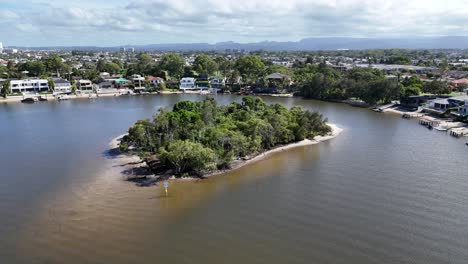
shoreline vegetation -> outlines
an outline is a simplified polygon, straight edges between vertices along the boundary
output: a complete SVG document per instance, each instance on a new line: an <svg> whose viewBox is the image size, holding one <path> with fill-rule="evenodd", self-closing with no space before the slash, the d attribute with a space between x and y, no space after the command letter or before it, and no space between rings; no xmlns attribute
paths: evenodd
<svg viewBox="0 0 468 264"><path fill-rule="evenodd" d="M234 102L228 105L218 106L213 98L207 98L201 102L181 101L175 104L171 112L161 108L152 120L139 120L129 130L128 134L115 138L111 143L112 152L123 161L122 167L127 169L123 172L130 175L129 180L147 179L148 178L166 179L174 176L178 178L204 178L242 167L246 164L259 160L273 153L296 147L314 144L334 137L342 131L334 125L328 125L326 119L319 113L305 110L298 106L294 106L290 110L279 104L267 105L261 98L248 96L243 98L242 103ZM135 168L140 171L135 174Z"/></svg>
<svg viewBox="0 0 468 264"><path fill-rule="evenodd" d="M123 174L127 176L126 180L136 182L138 186L148 186L153 185L162 180L169 179L187 180L202 179L199 177L192 177L176 178L175 175L169 174L163 174L157 175L152 173L146 161L139 156L135 154L120 151L119 146L121 141L124 136L129 135L126 133L113 138L109 144L110 150L117 166L123 168ZM259 153L249 159L242 159L235 162L230 169L214 171L202 176L205 178L222 175L223 174L234 171L248 165L268 158L274 154L300 147L304 147L313 145L333 139L343 132L344 129L334 124L328 123L326 124L331 127L332 131L328 135L322 136L317 136L312 139L304 139L304 140L286 145L281 145L267 151Z"/></svg>

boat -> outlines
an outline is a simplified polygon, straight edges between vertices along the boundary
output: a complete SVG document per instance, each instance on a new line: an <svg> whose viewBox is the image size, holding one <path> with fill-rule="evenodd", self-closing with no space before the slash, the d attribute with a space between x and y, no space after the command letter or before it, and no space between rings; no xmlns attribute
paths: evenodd
<svg viewBox="0 0 468 264"><path fill-rule="evenodd" d="M48 101L48 99L46 97L40 96L38 100L41 101Z"/></svg>
<svg viewBox="0 0 468 264"><path fill-rule="evenodd" d="M33 103L37 101L37 99L31 97L27 97L29 98L26 98L20 101L23 103Z"/></svg>
<svg viewBox="0 0 468 264"><path fill-rule="evenodd" d="M68 95L62 94L64 95L59 95L57 96L57 100L61 101L62 100L68 100L69 99Z"/></svg>

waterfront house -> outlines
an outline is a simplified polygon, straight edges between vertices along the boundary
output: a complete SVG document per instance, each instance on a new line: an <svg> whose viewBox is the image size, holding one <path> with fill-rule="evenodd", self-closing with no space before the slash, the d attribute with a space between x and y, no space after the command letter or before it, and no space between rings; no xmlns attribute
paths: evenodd
<svg viewBox="0 0 468 264"><path fill-rule="evenodd" d="M279 73L273 73L271 74L270 74L265 77L271 84L278 85L278 84L282 86L285 85L290 85L291 81L291 77L287 75Z"/></svg>
<svg viewBox="0 0 468 264"><path fill-rule="evenodd" d="M21 80L13 79L11 80L10 81L10 93L34 93L50 91L49 90L48 80L44 79L27 79Z"/></svg>
<svg viewBox="0 0 468 264"><path fill-rule="evenodd" d="M144 90L145 88L144 86L145 78L140 75L136 74L135 74L131 76L131 79L135 88L135 90Z"/></svg>
<svg viewBox="0 0 468 264"><path fill-rule="evenodd" d="M190 90L195 89L197 88L195 84L196 79L191 77L185 77L180 80L180 84L179 89L184 90Z"/></svg>
<svg viewBox="0 0 468 264"><path fill-rule="evenodd" d="M418 108L429 100L437 98L435 96L431 95L417 95L415 96L411 96L404 98L403 97L400 101L401 108L402 107L406 109L413 110L419 109Z"/></svg>
<svg viewBox="0 0 468 264"><path fill-rule="evenodd" d="M53 78L54 86L54 94L66 93L70 93L72 91L71 87L71 83L67 80L62 78Z"/></svg>
<svg viewBox="0 0 468 264"><path fill-rule="evenodd" d="M445 113L451 106L451 104L448 100L447 98L437 98L437 99L430 101L429 101L427 105L423 106L424 113L425 112L433 114L440 115L441 115Z"/></svg>
<svg viewBox="0 0 468 264"><path fill-rule="evenodd" d="M223 90L225 86L226 80L225 78L220 78L216 77L211 80L210 81L210 85L212 89L216 89L216 91L221 91Z"/></svg>
<svg viewBox="0 0 468 264"><path fill-rule="evenodd" d="M150 81L151 85L156 86L160 84L164 83L164 79L160 77L148 76L148 80Z"/></svg>
<svg viewBox="0 0 468 264"><path fill-rule="evenodd" d="M82 92L88 93L93 91L93 85L91 81L89 80L85 80L81 79L76 82L77 90L81 91Z"/></svg>
<svg viewBox="0 0 468 264"><path fill-rule="evenodd" d="M106 82L101 82L98 84L97 85L99 89L108 89L113 88L113 84L111 82L105 81Z"/></svg>
<svg viewBox="0 0 468 264"><path fill-rule="evenodd" d="M447 99L451 104L452 106L457 107L465 104L466 103L464 102L468 100L468 95L459 95L461 96L457 96L451 97Z"/></svg>
<svg viewBox="0 0 468 264"><path fill-rule="evenodd" d="M458 112L457 115L463 117L467 117L468 115L468 100L466 101L465 102L465 103L458 108Z"/></svg>

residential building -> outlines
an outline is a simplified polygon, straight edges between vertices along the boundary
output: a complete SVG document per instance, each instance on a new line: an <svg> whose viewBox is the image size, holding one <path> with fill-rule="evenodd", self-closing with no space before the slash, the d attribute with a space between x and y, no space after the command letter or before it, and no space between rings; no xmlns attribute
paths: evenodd
<svg viewBox="0 0 468 264"><path fill-rule="evenodd" d="M452 81L450 83L453 87L457 88L461 87L465 87L468 86L468 79L466 78L462 78L464 79L460 79Z"/></svg>
<svg viewBox="0 0 468 264"><path fill-rule="evenodd" d="M217 91L221 91L225 86L225 79L223 78L214 77L210 82L210 85L212 89L216 89Z"/></svg>
<svg viewBox="0 0 468 264"><path fill-rule="evenodd" d="M103 82L102 82L98 84L97 85L99 89L106 89L113 88L113 86L111 82L105 81Z"/></svg>
<svg viewBox="0 0 468 264"><path fill-rule="evenodd" d="M10 93L30 93L45 92L49 90L48 81L49 80L43 79L31 79L17 80L13 79L11 80L10 81Z"/></svg>
<svg viewBox="0 0 468 264"><path fill-rule="evenodd" d="M195 89L197 88L195 84L195 78L189 77L185 77L181 79L179 88L183 90L188 90Z"/></svg>
<svg viewBox="0 0 468 264"><path fill-rule="evenodd" d="M458 115L461 116L465 117L468 116L468 100L466 101L465 101L464 105L461 105L458 109Z"/></svg>
<svg viewBox="0 0 468 264"><path fill-rule="evenodd" d="M140 75L136 74L135 74L131 76L132 81L134 86L136 90L144 90L145 88L144 86L145 78Z"/></svg>
<svg viewBox="0 0 468 264"><path fill-rule="evenodd" d="M426 112L433 114L439 115L443 114L451 107L451 103L445 98L437 98L437 99L427 102L429 103L425 106L423 106L423 110Z"/></svg>
<svg viewBox="0 0 468 264"><path fill-rule="evenodd" d="M82 92L92 92L93 90L93 85L91 81L90 80L86 80L80 79L82 80L77 80L76 85L78 90Z"/></svg>
<svg viewBox="0 0 468 264"><path fill-rule="evenodd" d="M53 79L54 85L54 93L70 93L72 90L71 84L68 80L61 78L55 78Z"/></svg>
<svg viewBox="0 0 468 264"><path fill-rule="evenodd" d="M150 76L148 78L151 84L151 85L156 86L160 84L164 83L164 79L160 77L156 77Z"/></svg>

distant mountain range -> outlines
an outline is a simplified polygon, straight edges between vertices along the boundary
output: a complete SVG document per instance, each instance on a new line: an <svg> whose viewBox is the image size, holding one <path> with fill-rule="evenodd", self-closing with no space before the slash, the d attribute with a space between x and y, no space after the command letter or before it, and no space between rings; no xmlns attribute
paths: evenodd
<svg viewBox="0 0 468 264"><path fill-rule="evenodd" d="M107 50L111 51L120 49L122 47L131 47L138 51L206 51L213 50L220 51L228 49L233 50L244 50L249 51L256 50L279 51L303 51L348 49L352 50L373 49L388 49L392 48L411 49L468 49L468 36L447 36L445 37L426 37L404 38L353 38L343 37L321 38L309 38L294 42L293 41L287 42L265 41L261 42L251 43L222 42L214 44L202 43L185 43L138 45L132 45L108 47L89 46L49 47L16 47L21 49L42 50Z"/></svg>

